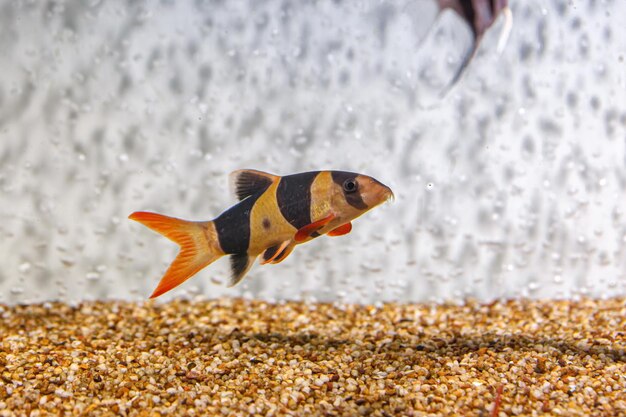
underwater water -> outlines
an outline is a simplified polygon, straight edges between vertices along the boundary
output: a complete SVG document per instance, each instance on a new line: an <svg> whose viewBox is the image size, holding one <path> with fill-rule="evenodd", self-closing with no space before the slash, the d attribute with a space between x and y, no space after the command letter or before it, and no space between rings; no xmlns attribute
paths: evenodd
<svg viewBox="0 0 626 417"><path fill-rule="evenodd" d="M148 210L186 219L210 220L235 202L228 189L228 172L251 167L281 175L316 169L340 169L370 174L395 190L396 200L358 218L350 236L318 239L300 247L281 265L255 266L239 287L225 288L229 263L220 260L168 295L241 296L270 300L297 299L356 302L427 301L529 297L610 297L626 293L626 41L621 28L626 12L619 1L511 2L515 22L503 53L496 52L502 18L489 30L463 77L446 95L441 95L471 44L471 32L457 15L448 11L439 16L433 1L393 2L132 2L4 2L0 4L0 44L3 66L0 82L0 241L0 296L3 303L147 298L177 251L176 245L125 218L133 211Z"/></svg>
<svg viewBox="0 0 626 417"><path fill-rule="evenodd" d="M498 51L505 21L501 15L485 34L473 59L456 84L447 89L472 45L472 30L451 10L438 14L437 1L240 1L56 1L0 0L0 389L0 417L57 415L402 416L626 416L626 37L624 0L509 1L514 21L506 47ZM152 211L189 220L210 220L235 203L227 174L243 167L283 175L312 170L346 170L373 176L393 189L395 199L357 218L349 235L316 239L299 247L279 265L255 265L239 285L228 288L229 262L221 259L155 302L147 300L178 250L175 244L127 218L134 211Z"/></svg>

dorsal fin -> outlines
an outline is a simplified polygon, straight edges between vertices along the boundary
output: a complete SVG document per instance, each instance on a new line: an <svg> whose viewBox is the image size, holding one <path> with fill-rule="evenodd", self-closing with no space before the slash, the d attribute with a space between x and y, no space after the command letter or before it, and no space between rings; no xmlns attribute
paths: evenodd
<svg viewBox="0 0 626 417"><path fill-rule="evenodd" d="M281 177L256 170L243 169L235 171L230 174L230 187L232 191L240 201L249 196L263 193L273 182L278 180Z"/></svg>

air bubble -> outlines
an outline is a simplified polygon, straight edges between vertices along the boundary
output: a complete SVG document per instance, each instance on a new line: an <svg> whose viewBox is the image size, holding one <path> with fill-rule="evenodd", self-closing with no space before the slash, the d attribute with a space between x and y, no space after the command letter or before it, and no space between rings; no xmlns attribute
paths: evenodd
<svg viewBox="0 0 626 417"><path fill-rule="evenodd" d="M299 136L294 140L295 144L299 145L303 145L307 143L308 141L308 137L306 136Z"/></svg>
<svg viewBox="0 0 626 417"><path fill-rule="evenodd" d="M100 276L101 275L97 272L93 271L92 272L88 272L85 277L86 277L86 279L90 281L94 281L99 280Z"/></svg>
<svg viewBox="0 0 626 417"><path fill-rule="evenodd" d="M11 287L10 293L14 295L18 295L24 293L24 288L22 287L13 287L12 289Z"/></svg>
<svg viewBox="0 0 626 417"><path fill-rule="evenodd" d="M21 264L20 264L18 268L18 271L22 273L28 273L30 270L32 266L29 262L25 262Z"/></svg>
<svg viewBox="0 0 626 417"><path fill-rule="evenodd" d="M63 259L61 259L61 263L66 267L72 267L75 263L75 261L71 259L65 258Z"/></svg>

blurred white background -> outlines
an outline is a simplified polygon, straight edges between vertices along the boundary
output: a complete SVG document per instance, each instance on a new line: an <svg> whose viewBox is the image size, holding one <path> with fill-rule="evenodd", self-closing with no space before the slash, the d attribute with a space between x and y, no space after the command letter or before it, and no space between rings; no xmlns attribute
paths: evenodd
<svg viewBox="0 0 626 417"><path fill-rule="evenodd" d="M253 168L281 174L320 169L342 169L370 174L393 188L397 200L358 219L348 236L318 239L299 248L281 265L255 266L239 287L226 289L227 259L216 262L167 296L196 295L369 302L461 300L465 298L613 296L626 295L626 9L621 1L512 1L514 27L502 56L495 51L502 19L490 30L463 78L443 99L439 96L471 43L470 30L451 11L438 16L434 1L141 1L65 1L0 1L0 303L109 298L146 299L177 252L176 245L126 218L134 210L149 210L187 219L211 219L235 202L227 187L227 174L234 169Z"/></svg>

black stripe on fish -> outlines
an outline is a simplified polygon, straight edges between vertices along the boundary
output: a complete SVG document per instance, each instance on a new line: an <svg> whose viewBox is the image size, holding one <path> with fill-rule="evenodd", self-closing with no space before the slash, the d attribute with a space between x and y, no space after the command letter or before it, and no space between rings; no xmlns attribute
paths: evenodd
<svg viewBox="0 0 626 417"><path fill-rule="evenodd" d="M341 187L343 191L344 197L349 204L357 209L364 210L368 208L364 202L359 191L348 193L343 189L343 185L346 180L351 179L355 181L358 174L350 172L340 171L331 171L333 181Z"/></svg>
<svg viewBox="0 0 626 417"><path fill-rule="evenodd" d="M213 221L216 229L220 246L226 254L239 254L247 252L249 245L251 231L250 230L250 216L252 208L260 195L257 195L246 198L234 206L224 212Z"/></svg>
<svg viewBox="0 0 626 417"><path fill-rule="evenodd" d="M299 229L311 223L311 217L310 213L311 207L311 187L313 182L319 173L319 171L315 171L285 176L281 178L276 191L277 204L283 217L293 226L297 229Z"/></svg>

